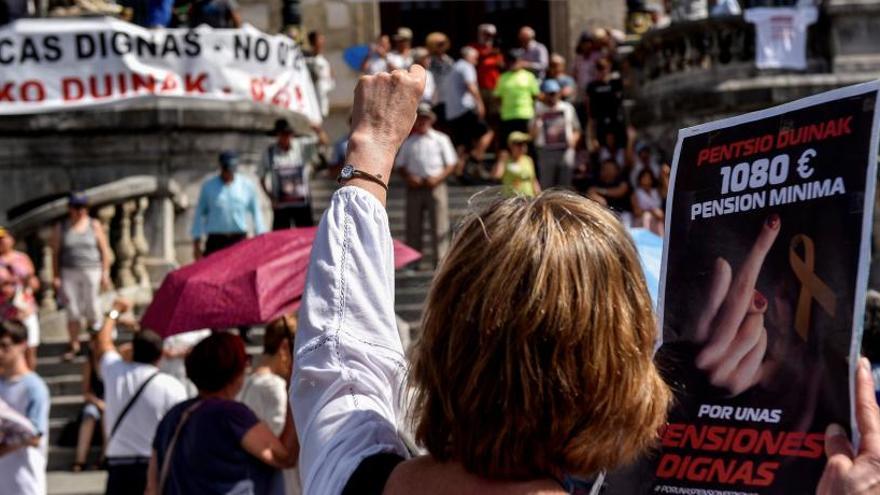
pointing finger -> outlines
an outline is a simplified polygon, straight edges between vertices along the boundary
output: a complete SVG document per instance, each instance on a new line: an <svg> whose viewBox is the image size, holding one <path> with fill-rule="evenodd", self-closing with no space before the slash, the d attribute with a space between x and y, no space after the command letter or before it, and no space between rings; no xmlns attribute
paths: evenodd
<svg viewBox="0 0 880 495"><path fill-rule="evenodd" d="M780 230L781 222L778 214L772 214L765 221L750 251L733 280L715 326L712 338L718 343L706 357L709 361L717 360L733 339L752 302L756 282L764 261Z"/></svg>

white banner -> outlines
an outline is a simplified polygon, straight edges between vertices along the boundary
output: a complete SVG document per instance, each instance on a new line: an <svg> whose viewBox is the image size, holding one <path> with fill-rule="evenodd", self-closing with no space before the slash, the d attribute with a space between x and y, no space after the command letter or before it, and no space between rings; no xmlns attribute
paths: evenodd
<svg viewBox="0 0 880 495"><path fill-rule="evenodd" d="M32 19L20 20L0 28L0 114L21 114L63 110L136 98L181 97L231 101L250 100L279 107L303 114L312 122L321 122L321 117L314 90L301 49L296 42L282 35L268 35L250 26L239 29L213 29L203 25L194 29L146 29L112 18L77 19Z"/></svg>

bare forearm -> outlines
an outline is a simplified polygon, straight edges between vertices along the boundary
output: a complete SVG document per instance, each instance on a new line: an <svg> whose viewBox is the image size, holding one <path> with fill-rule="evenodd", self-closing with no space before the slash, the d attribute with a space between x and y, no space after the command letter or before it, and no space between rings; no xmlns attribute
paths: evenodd
<svg viewBox="0 0 880 495"><path fill-rule="evenodd" d="M105 317L101 328L95 337L95 349L96 359L99 363L105 353L115 350L115 347L112 338L112 333L115 326L115 320Z"/></svg>

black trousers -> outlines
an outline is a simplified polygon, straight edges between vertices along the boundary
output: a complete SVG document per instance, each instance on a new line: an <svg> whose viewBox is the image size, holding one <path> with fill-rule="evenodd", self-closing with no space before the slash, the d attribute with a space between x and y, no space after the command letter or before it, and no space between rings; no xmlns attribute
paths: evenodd
<svg viewBox="0 0 880 495"><path fill-rule="evenodd" d="M285 207L273 210L273 222L272 231L281 230L293 227L311 227L315 225L311 206L312 205L308 204L303 206Z"/></svg>
<svg viewBox="0 0 880 495"><path fill-rule="evenodd" d="M125 464L114 464L114 459L108 459L106 495L120 495L139 494L144 493L147 482L147 475L149 459L126 459Z"/></svg>
<svg viewBox="0 0 880 495"><path fill-rule="evenodd" d="M206 256L231 246L245 239L247 234L242 233L240 234L209 234L205 244L204 255Z"/></svg>

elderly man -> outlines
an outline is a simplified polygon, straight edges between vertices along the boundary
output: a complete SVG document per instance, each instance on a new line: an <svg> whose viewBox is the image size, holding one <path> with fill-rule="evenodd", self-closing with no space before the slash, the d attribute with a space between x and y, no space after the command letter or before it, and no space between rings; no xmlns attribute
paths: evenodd
<svg viewBox="0 0 880 495"><path fill-rule="evenodd" d="M273 215L272 230L279 230L295 227L310 227L314 225L311 202L310 181L312 173L312 167L306 152L306 147L317 145L317 139L311 136L296 137L291 124L285 118L276 119L272 133L277 141L268 147L263 155L259 172L260 184L272 203Z"/></svg>
<svg viewBox="0 0 880 495"><path fill-rule="evenodd" d="M394 49L387 55L386 59L390 70L399 69L407 69L413 64L413 58L411 46L412 42L413 34L412 30L406 27L400 27L392 37L394 45Z"/></svg>
<svg viewBox="0 0 880 495"><path fill-rule="evenodd" d="M230 246L246 238L248 229L247 216L252 215L255 234L263 234L266 230L258 200L257 190L254 182L237 173L238 163L238 155L233 151L225 151L219 155L219 174L205 181L202 185L196 209L191 232L193 240L193 257L197 259ZM203 251L202 239L206 234L207 238Z"/></svg>
<svg viewBox="0 0 880 495"><path fill-rule="evenodd" d="M106 495L143 493L146 487L148 468L153 437L160 421L173 406L188 398L184 385L175 378L160 371L157 366L163 355L163 338L153 331L145 329L139 331L133 336L131 360L124 359L113 343L113 335L119 316L130 309L130 302L118 298L105 316L101 329L92 335L91 345L105 388L105 414L107 473Z"/></svg>
<svg viewBox="0 0 880 495"><path fill-rule="evenodd" d="M470 151L475 161L480 161L492 141L493 135L484 121L485 115L485 106L478 85L476 67L479 55L475 48L468 46L461 49L461 58L455 63L447 81L445 108L453 142L461 156Z"/></svg>
<svg viewBox="0 0 880 495"><path fill-rule="evenodd" d="M520 49L522 53L521 58L524 62L527 69L534 73L538 79L543 79L549 64L549 53L547 47L535 39L535 32L530 26L523 26L519 31L518 36L518 40L520 44Z"/></svg>
<svg viewBox="0 0 880 495"><path fill-rule="evenodd" d="M445 179L454 170L457 159L453 145L448 136L431 127L436 118L429 105L421 103L418 108L416 121L411 134L402 145L394 164L407 183L406 204L406 243L418 251L422 251L423 223L423 214L428 213L430 223L435 265L444 254L448 246L449 238L448 196Z"/></svg>

